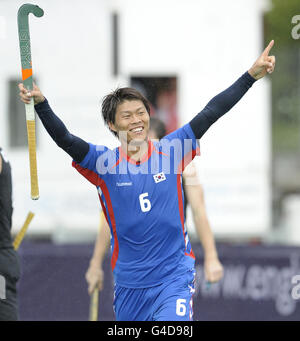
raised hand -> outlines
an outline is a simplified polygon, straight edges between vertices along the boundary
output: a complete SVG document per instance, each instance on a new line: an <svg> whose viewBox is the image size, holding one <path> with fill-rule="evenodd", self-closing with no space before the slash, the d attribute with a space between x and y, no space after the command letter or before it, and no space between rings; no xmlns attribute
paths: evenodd
<svg viewBox="0 0 300 341"><path fill-rule="evenodd" d="M21 93L19 93L21 101L22 101L26 104L29 104L32 97L33 97L34 101L34 104L37 104L42 102L46 99L45 98L38 87L34 84L33 85L33 90L29 91L24 87L23 83L21 83L18 85L20 92Z"/></svg>
<svg viewBox="0 0 300 341"><path fill-rule="evenodd" d="M270 51L274 44L274 40L272 40L265 49L261 55L255 62L251 68L248 71L251 76L257 80L264 77L267 73L271 74L274 70L275 66L275 56L269 56Z"/></svg>

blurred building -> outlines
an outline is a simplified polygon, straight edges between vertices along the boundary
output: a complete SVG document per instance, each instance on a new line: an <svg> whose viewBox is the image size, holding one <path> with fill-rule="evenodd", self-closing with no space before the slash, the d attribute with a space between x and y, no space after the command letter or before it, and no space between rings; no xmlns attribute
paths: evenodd
<svg viewBox="0 0 300 341"><path fill-rule="evenodd" d="M31 46L34 78L47 98L54 111L64 122L70 131L89 142L115 147L119 144L104 126L101 117L100 106L102 97L115 87L130 85L133 78L170 78L176 80L177 115L179 125L185 124L206 105L211 98L229 86L249 68L263 49L263 16L265 1L257 0L172 1L102 0L77 1L41 0L37 3L46 12L40 19L30 15ZM25 126L25 111L18 98L17 84L21 81L21 73L17 25L17 12L23 1L5 0L0 3L2 33L0 37L2 44L0 78L0 144L4 147L13 167L14 191L13 232L20 228L29 210L34 211L36 215L27 235L50 237L57 241L92 240L97 231L100 206L96 189L72 169L70 157L56 146L41 125L37 122L37 153L40 199L34 203L30 198L29 166ZM201 140L201 156L196 162L201 180L204 186L207 207L211 224L217 238L266 238L272 230L271 218L270 82L269 77L255 84L242 100L223 118L218 121ZM188 220L191 231L193 227L189 211Z"/></svg>

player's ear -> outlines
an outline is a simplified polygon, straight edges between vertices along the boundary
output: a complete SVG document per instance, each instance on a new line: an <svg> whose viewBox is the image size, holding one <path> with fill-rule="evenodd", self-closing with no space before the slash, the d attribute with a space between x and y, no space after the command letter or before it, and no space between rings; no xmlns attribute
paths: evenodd
<svg viewBox="0 0 300 341"><path fill-rule="evenodd" d="M117 130L115 126L112 122L108 122L109 129L112 131L117 132Z"/></svg>

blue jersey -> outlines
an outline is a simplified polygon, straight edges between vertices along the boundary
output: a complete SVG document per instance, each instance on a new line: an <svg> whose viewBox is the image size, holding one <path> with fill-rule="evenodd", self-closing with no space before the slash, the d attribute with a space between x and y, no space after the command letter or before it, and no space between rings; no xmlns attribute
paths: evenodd
<svg viewBox="0 0 300 341"><path fill-rule="evenodd" d="M194 265L194 256L184 226L185 219L183 210L184 202L181 180L181 175L185 165L190 162L197 152L197 143L194 132L198 140L202 137L212 124L232 108L244 95L256 80L247 71L227 89L210 100L203 110L196 115L188 124L172 133L159 142L153 143L149 142L149 149L146 157L139 163L132 162L120 147L112 151L104 146L97 146L86 142L70 133L60 119L54 114L47 100L35 105L35 109L47 131L55 142L73 158L73 166L93 184L97 187L102 207L111 230L112 238L112 254L111 263L116 284L131 288L144 288L162 283L168 278L179 276Z"/></svg>
<svg viewBox="0 0 300 341"><path fill-rule="evenodd" d="M179 276L194 267L194 256L185 227L184 206L184 199L182 187L182 173L184 168L199 152L199 145L189 124L188 124L173 132L160 141L148 141L148 152L139 163L129 158L121 147L112 150L104 146L89 144L89 151L81 163L76 163L73 159L73 166L98 189L100 202L111 231L111 264L115 282L120 286L131 288L145 288L157 285L169 279Z"/></svg>

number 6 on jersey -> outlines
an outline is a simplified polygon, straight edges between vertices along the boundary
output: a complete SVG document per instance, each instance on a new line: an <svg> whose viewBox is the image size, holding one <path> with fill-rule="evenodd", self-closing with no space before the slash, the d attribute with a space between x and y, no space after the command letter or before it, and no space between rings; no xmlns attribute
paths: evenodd
<svg viewBox="0 0 300 341"><path fill-rule="evenodd" d="M149 199L146 199L147 196L148 198L148 191L147 193L143 193L139 195L139 199L140 205L142 212L147 212L151 210L151 203Z"/></svg>

